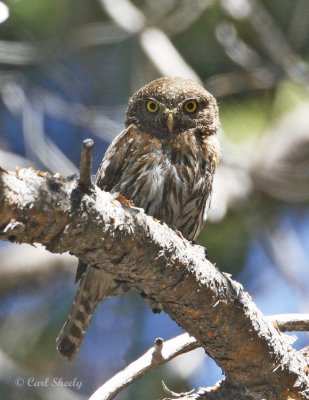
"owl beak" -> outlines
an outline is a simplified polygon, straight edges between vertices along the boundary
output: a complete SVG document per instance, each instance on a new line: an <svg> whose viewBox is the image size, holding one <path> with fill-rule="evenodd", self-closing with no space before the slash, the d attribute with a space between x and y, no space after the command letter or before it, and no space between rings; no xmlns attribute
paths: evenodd
<svg viewBox="0 0 309 400"><path fill-rule="evenodd" d="M174 116L172 112L169 112L167 115L167 126L169 133L172 133L173 132L174 124Z"/></svg>
<svg viewBox="0 0 309 400"><path fill-rule="evenodd" d="M164 111L164 115L166 118L166 123L169 133L172 133L174 129L175 117L177 117L178 113L178 111L177 109L169 110L171 109L167 109Z"/></svg>

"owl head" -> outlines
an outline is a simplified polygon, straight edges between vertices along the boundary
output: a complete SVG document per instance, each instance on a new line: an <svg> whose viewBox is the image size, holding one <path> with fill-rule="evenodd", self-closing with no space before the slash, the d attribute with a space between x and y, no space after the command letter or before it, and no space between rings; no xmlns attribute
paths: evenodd
<svg viewBox="0 0 309 400"><path fill-rule="evenodd" d="M136 92L130 99L128 105L126 126L134 124L144 131L157 136L174 135L185 131L205 135L211 135L217 132L218 126L218 110L215 98L201 86L192 80L178 77L162 77L149 83Z"/></svg>

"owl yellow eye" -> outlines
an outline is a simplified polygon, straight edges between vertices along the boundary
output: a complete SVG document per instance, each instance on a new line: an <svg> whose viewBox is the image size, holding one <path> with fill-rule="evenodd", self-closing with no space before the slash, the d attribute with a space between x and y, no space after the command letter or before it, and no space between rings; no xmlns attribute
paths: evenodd
<svg viewBox="0 0 309 400"><path fill-rule="evenodd" d="M189 100L184 104L183 109L188 113L194 113L197 109L197 102L194 100Z"/></svg>
<svg viewBox="0 0 309 400"><path fill-rule="evenodd" d="M147 111L152 112L150 113L154 113L158 111L159 107L157 103L153 100L148 100L146 103L146 107Z"/></svg>

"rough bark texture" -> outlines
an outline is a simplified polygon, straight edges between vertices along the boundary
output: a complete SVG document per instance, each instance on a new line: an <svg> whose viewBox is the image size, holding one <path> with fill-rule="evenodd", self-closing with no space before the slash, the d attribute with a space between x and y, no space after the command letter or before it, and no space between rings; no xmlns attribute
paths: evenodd
<svg viewBox="0 0 309 400"><path fill-rule="evenodd" d="M83 194L75 178L63 179L29 169L12 172L1 170L0 177L0 239L30 243L39 242L52 252L59 253L69 251L87 263L96 265L111 273L116 279L127 282L129 286L145 293L150 299L162 304L164 310L181 326L197 339L207 352L225 372L228 381L240 390L255 399L309 399L309 383L305 372L307 363L263 317L241 285L231 279L205 259L203 247L192 245L178 233L150 217L141 210L119 202L113 196L98 189L90 196Z"/></svg>

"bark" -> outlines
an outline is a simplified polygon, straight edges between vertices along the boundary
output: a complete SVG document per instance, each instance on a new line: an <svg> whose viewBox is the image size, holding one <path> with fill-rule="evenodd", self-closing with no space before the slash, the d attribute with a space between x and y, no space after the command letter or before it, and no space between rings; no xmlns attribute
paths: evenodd
<svg viewBox="0 0 309 400"><path fill-rule="evenodd" d="M95 188L91 195L84 194L78 185L77 179L73 177L65 179L29 169L12 172L1 170L0 177L0 239L28 243L42 243L50 252L59 253L69 251L87 263L93 264L108 271L116 279L127 283L129 287L145 293L150 300L162 304L163 309L182 327L193 336L225 372L227 382L238 390L240 395L245 394L255 399L309 399L309 383L305 372L307 364L305 358L291 347L274 327L266 320L240 285L206 259L202 247L190 244L181 234L145 214L143 210L132 207L120 197L118 202L116 197Z"/></svg>

